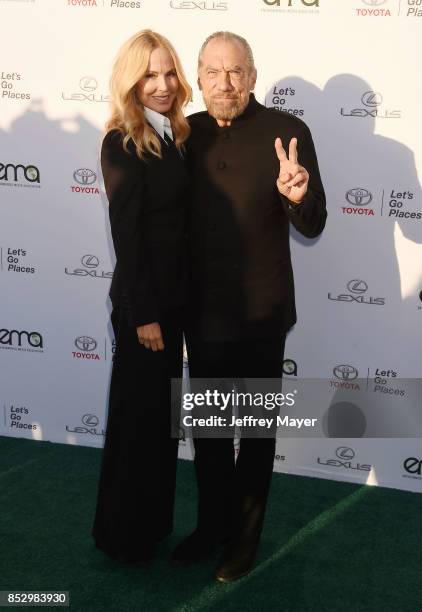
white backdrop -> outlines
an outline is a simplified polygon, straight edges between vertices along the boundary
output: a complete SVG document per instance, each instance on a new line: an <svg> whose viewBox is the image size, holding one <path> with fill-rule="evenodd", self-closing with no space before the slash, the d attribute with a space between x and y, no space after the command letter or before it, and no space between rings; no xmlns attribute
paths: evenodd
<svg viewBox="0 0 422 612"><path fill-rule="evenodd" d="M114 260L98 158L102 131L108 112L108 81L117 47L137 30L148 27L167 35L178 51L195 92L188 113L203 109L195 75L197 52L204 38L215 30L228 29L247 37L253 48L258 69L257 100L297 115L309 124L315 141L328 200L328 222L323 236L312 242L291 234L299 322L287 339L285 371L289 378L312 377L324 379L336 398L321 413L327 424L327 439L279 439L275 469L279 471L422 491L422 445L419 437L380 438L384 423L371 421L365 409L373 396L394 422L416 433L421 404L404 379L421 378L422 264L422 198L418 172L422 162L421 114L422 84L418 68L421 52L422 0L228 0L224 1L140 0L0 0L0 197L1 296L0 329L0 434L92 446L102 446L113 344L107 296ZM340 439L343 409L356 420L357 439ZM190 443L181 441L180 456L190 457Z"/></svg>

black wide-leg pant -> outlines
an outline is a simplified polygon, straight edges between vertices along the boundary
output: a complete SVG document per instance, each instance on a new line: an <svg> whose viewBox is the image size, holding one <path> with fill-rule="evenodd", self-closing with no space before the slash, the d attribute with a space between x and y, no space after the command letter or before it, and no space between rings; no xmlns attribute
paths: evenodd
<svg viewBox="0 0 422 612"><path fill-rule="evenodd" d="M116 342L116 349L112 369L107 425L98 490L97 504L92 534L98 547L111 555L133 560L147 558L156 543L172 531L178 444L178 440L170 437L170 413L171 407L170 378L182 378L183 363L182 342L182 314L179 310L168 314L160 322L165 349L155 352L142 346L138 340L135 327L128 324L121 309L114 309L111 316Z"/></svg>
<svg viewBox="0 0 422 612"><path fill-rule="evenodd" d="M198 512L197 529L209 534L213 533L216 537L248 532L258 539L263 523L273 468L276 443L275 438L241 438L236 462L233 438L194 438L195 464L198 492ZM190 378L282 378L282 365L284 354L285 334L280 334L272 339L231 342L204 342L197 333L188 332L187 339Z"/></svg>

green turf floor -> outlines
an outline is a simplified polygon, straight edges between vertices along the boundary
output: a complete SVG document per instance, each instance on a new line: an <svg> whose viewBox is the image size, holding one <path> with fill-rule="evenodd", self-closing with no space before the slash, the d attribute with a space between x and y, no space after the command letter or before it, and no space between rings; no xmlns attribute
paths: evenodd
<svg viewBox="0 0 422 612"><path fill-rule="evenodd" d="M249 576L227 586L214 582L213 575L216 559L192 568L172 568L166 563L170 550L194 526L195 492L192 462L179 461L175 532L161 546L158 557L147 569L119 564L109 559L94 547L90 536L101 451L97 449L0 437L0 590L70 590L71 609L78 611L196 611L371 612L422 612L422 494L294 476L275 474L257 567Z"/></svg>

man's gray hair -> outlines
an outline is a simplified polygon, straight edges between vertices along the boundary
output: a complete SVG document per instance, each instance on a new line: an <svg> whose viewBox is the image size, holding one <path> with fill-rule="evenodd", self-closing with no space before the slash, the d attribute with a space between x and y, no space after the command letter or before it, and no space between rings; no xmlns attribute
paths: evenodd
<svg viewBox="0 0 422 612"><path fill-rule="evenodd" d="M236 42L241 45L245 52L246 56L247 64L250 72L255 71L255 67L252 49L246 39L241 36L231 32L227 31L217 31L206 38L199 52L198 59L198 71L201 67L202 63L202 56L205 49L208 44L211 40L217 39L221 39L227 42Z"/></svg>

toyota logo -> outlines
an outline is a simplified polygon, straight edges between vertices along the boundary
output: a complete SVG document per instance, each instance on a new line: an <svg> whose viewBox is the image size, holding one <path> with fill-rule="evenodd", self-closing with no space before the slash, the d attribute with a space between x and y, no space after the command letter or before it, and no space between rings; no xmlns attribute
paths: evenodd
<svg viewBox="0 0 422 612"><path fill-rule="evenodd" d="M354 188L347 191L345 196L347 201L351 204L357 206L365 206L372 201L372 196L371 192L363 188Z"/></svg>
<svg viewBox="0 0 422 612"><path fill-rule="evenodd" d="M76 182L82 185L90 185L96 181L97 175L92 170L85 168L81 168L74 171L73 176Z"/></svg>
<svg viewBox="0 0 422 612"><path fill-rule="evenodd" d="M79 84L80 88L84 91L91 92L96 90L98 86L97 80L93 77L85 76L80 79Z"/></svg>
<svg viewBox="0 0 422 612"><path fill-rule="evenodd" d="M353 459L355 455L355 451L352 449L348 447L338 447L335 452L337 457L343 460L345 459L349 460Z"/></svg>
<svg viewBox="0 0 422 612"><path fill-rule="evenodd" d="M363 94L361 98L362 103L366 106L373 108L378 106L382 103L383 99L382 95L380 93L372 91L368 91Z"/></svg>
<svg viewBox="0 0 422 612"><path fill-rule="evenodd" d="M76 347L83 351L88 352L93 351L97 347L97 343L96 340L88 336L81 336L77 338L76 338L74 343Z"/></svg>
<svg viewBox="0 0 422 612"><path fill-rule="evenodd" d="M386 0L362 0L363 3L370 6L380 6L386 2Z"/></svg>
<svg viewBox="0 0 422 612"><path fill-rule="evenodd" d="M364 281L356 279L354 279L348 282L347 286L348 290L352 292L353 293L363 293L367 291L368 287L367 283Z"/></svg>
<svg viewBox="0 0 422 612"><path fill-rule="evenodd" d="M355 380L358 376L358 371L355 367L348 365L338 365L334 367L333 372L335 377L342 380Z"/></svg>
<svg viewBox="0 0 422 612"><path fill-rule="evenodd" d="M82 423L88 427L94 427L99 424L99 419L96 415L88 414L84 414L82 418Z"/></svg>
<svg viewBox="0 0 422 612"><path fill-rule="evenodd" d="M98 266L99 264L99 259L94 255L84 255L81 259L81 264L88 268L94 268Z"/></svg>

